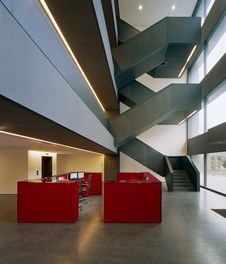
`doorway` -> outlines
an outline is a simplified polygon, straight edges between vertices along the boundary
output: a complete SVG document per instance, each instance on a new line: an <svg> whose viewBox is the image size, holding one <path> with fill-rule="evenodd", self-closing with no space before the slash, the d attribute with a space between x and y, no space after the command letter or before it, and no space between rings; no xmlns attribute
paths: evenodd
<svg viewBox="0 0 226 264"><path fill-rule="evenodd" d="M52 157L42 156L42 178L46 176L52 176Z"/></svg>

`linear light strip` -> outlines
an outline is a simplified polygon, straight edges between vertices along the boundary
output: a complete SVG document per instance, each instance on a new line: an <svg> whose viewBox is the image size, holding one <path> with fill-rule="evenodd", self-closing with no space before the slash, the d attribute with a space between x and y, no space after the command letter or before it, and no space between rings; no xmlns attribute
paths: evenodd
<svg viewBox="0 0 226 264"><path fill-rule="evenodd" d="M197 110L195 110L190 114L177 125L181 125L183 123L189 118L197 112Z"/></svg>
<svg viewBox="0 0 226 264"><path fill-rule="evenodd" d="M101 153L95 152L83 149L70 146L66 145L53 142L40 139L26 136L18 134L13 133L0 130L0 134L4 134L12 136L14 136L25 139L32 140L43 143L50 144L54 146L64 147L72 149L81 151L90 153L95 154L103 154Z"/></svg>
<svg viewBox="0 0 226 264"><path fill-rule="evenodd" d="M73 60L75 62L79 69L83 77L87 83L89 87L94 95L99 104L104 112L105 112L105 110L103 106L95 92L91 84L85 74L82 68L76 58L70 47L65 38L59 27L56 22L53 16L44 0L39 0L43 8L48 16L50 20L57 32L64 44L69 53Z"/></svg>
<svg viewBox="0 0 226 264"><path fill-rule="evenodd" d="M189 56L188 55L188 59L187 59L185 64L179 74L178 77L179 79L181 77L187 65L191 58L197 47L197 45L195 45L192 50Z"/></svg>

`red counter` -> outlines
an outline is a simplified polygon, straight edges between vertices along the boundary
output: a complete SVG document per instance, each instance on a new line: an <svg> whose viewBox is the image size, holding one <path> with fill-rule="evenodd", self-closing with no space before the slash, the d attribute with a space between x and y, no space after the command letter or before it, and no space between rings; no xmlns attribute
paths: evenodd
<svg viewBox="0 0 226 264"><path fill-rule="evenodd" d="M20 222L75 222L78 218L78 212L79 208L78 199L78 181L47 182L43 182L40 180L35 180L31 181L26 181L18 182L18 189L17 212L17 221Z"/></svg>
<svg viewBox="0 0 226 264"><path fill-rule="evenodd" d="M133 181L129 180L111 181L104 181L104 222L154 222L156 223L161 222L161 182L153 176L151 174L148 181L141 180Z"/></svg>

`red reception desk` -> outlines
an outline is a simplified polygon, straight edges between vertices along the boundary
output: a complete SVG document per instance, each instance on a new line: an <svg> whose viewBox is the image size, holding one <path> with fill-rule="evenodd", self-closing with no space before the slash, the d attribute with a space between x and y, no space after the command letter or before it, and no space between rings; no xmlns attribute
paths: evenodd
<svg viewBox="0 0 226 264"><path fill-rule="evenodd" d="M150 222L157 223L161 222L161 181L160 181L150 174L148 174L148 180L142 180L144 179L136 180L126 179L122 180L110 181L104 181L104 222Z"/></svg>
<svg viewBox="0 0 226 264"><path fill-rule="evenodd" d="M24 181L18 182L18 189L17 212L17 221L20 222L74 222L78 219L79 215L78 192L78 181L66 181L54 182L38 180L32 180L30 181Z"/></svg>

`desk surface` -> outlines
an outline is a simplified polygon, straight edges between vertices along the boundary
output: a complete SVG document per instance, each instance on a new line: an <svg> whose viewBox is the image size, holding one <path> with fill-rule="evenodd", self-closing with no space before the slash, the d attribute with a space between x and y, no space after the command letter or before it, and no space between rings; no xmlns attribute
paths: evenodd
<svg viewBox="0 0 226 264"><path fill-rule="evenodd" d="M109 184L123 184L127 183L132 184L130 183L135 184L147 184L158 183L162 182L155 177L151 175L150 175L148 179L144 180L132 178L127 179L115 180L105 180L104 183Z"/></svg>
<svg viewBox="0 0 226 264"><path fill-rule="evenodd" d="M77 181L79 180L51 180L47 179L49 180L43 179L30 179L28 180L19 181L19 183L33 183L44 184L48 183L49 185L49 183L54 184L72 184L76 182Z"/></svg>

